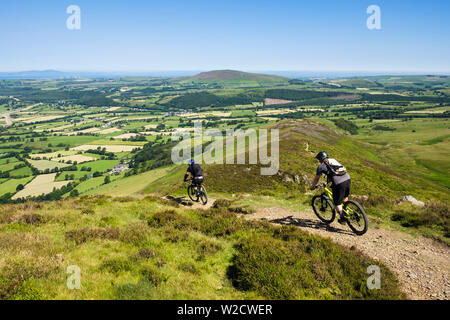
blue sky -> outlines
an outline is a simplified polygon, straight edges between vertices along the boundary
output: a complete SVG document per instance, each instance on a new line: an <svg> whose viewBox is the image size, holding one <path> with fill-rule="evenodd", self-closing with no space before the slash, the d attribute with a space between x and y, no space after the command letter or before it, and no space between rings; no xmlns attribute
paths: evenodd
<svg viewBox="0 0 450 320"><path fill-rule="evenodd" d="M41 1L2 0L0 4L0 72L51 69L67 71L85 71L144 72L168 70L192 70L233 69L248 71L261 71L270 70L332 72L450 73L450 1L381 0L323 0L319 1L287 0L266 1L262 0L221 1L213 0L166 0L162 1L144 0L69 0ZM66 8L73 3L81 8L81 30L70 31L66 27ZM381 30L367 30L367 7L374 4L381 8Z"/></svg>

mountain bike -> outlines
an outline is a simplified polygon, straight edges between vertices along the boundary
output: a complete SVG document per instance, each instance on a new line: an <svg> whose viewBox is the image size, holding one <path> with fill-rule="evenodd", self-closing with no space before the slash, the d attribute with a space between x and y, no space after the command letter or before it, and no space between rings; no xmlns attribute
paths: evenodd
<svg viewBox="0 0 450 320"><path fill-rule="evenodd" d="M206 189L203 184L201 185L195 184L191 178L190 180L188 180L192 183L188 186L187 191L189 197L192 201L197 202L201 201L202 205L206 205L208 201L207 193Z"/></svg>
<svg viewBox="0 0 450 320"><path fill-rule="evenodd" d="M317 187L324 190L322 194L316 195L312 198L312 208L317 217L323 222L330 225L335 219L336 215L336 209L332 199L333 199L332 192L325 183ZM358 235L362 235L366 233L368 229L368 220L364 208L357 202L353 200L349 200L343 204L343 215L348 225L353 232Z"/></svg>

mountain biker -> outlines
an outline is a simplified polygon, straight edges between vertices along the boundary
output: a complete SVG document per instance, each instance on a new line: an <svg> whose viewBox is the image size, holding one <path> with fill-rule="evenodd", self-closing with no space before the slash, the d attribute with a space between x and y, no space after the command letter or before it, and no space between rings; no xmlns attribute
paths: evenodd
<svg viewBox="0 0 450 320"><path fill-rule="evenodd" d="M203 173L203 171L199 164L195 163L194 159L190 159L188 163L189 164L188 168L184 177L184 182L186 182L189 175L192 175L193 177L192 181L195 187L194 188L196 191L198 186L201 186L204 180Z"/></svg>
<svg viewBox="0 0 450 320"><path fill-rule="evenodd" d="M315 189L316 186L322 174L325 174L327 177L327 182L332 182L331 186L333 195L333 201L340 216L338 222L345 225L346 219L343 215L343 211L342 204L348 201L348 197L350 193L351 180L349 175L344 169L342 173L341 172L337 173L332 167L332 165L337 163L342 168L344 167L335 160L329 158L327 152L321 151L315 157L320 163L316 171L316 177L312 183L311 190Z"/></svg>

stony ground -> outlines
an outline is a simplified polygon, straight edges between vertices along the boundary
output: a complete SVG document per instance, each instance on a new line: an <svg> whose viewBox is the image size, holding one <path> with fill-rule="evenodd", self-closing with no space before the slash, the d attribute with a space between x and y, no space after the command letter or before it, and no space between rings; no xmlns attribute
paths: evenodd
<svg viewBox="0 0 450 320"><path fill-rule="evenodd" d="M377 227L370 227L370 221L368 232L362 236L355 236L348 227L335 222L329 227L324 224L314 215L313 211L302 213L292 212L284 208L265 208L246 216L249 219L263 219L276 224L288 224L297 226L311 233L330 238L337 243L349 247L353 246L365 254L377 260L381 261L397 274L402 290L412 299L437 299L448 300L450 296L450 247L423 237L414 237L408 234Z"/></svg>

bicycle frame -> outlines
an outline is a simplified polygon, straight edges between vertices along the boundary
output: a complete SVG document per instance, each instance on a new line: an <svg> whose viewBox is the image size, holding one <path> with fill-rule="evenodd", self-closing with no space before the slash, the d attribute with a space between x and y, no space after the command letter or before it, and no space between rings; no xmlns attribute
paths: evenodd
<svg viewBox="0 0 450 320"><path fill-rule="evenodd" d="M343 206L343 211L345 219L346 218L350 218L352 214L356 213L350 208L344 208ZM333 199L333 197L332 190L331 190L325 186L324 185L324 190L323 194L331 200ZM336 207L333 202L334 207L335 210L335 206ZM358 212L357 215L359 216Z"/></svg>
<svg viewBox="0 0 450 320"><path fill-rule="evenodd" d="M197 196L201 196L200 195L203 191L201 189L202 183L201 185L195 184L193 181L195 180L192 178L188 180L190 182L191 186L193 186Z"/></svg>

